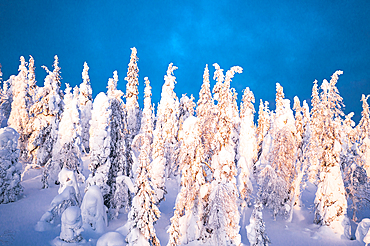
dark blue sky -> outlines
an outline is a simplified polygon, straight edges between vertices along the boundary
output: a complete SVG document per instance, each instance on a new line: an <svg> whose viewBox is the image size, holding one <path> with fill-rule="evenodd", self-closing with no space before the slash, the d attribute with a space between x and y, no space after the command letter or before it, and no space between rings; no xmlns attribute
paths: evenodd
<svg viewBox="0 0 370 246"><path fill-rule="evenodd" d="M175 89L179 98L183 93L193 94L197 100L205 64L209 64L212 77L214 71L212 64L216 62L225 70L236 64L244 68L243 74L236 75L232 83L241 98L242 90L248 86L254 93L258 102L260 98L270 101L272 110L274 109L275 83L279 82L283 86L286 97L291 99L297 94L301 100L310 99L312 83L316 78L321 83L324 78L328 79L338 69L345 71L337 84L346 106L346 114L354 110L356 123L359 119L361 110L361 94L370 94L370 1L212 1L109 1L66 0L62 1L42 0L33 1L25 0L0 0L0 62L3 67L4 79L17 72L20 56L33 56L37 67L36 76L39 85L43 84L46 73L41 69L41 65L51 67L55 53L59 56L63 82L73 86L82 82L81 75L84 61L87 61L94 95L101 91L106 91L107 82L114 70L118 70L119 80L119 89L125 91L125 77L132 47L137 47L139 60L140 104L142 99L144 77L148 76L153 86L153 102L158 102L167 67L170 61L180 68L174 72L178 82Z"/></svg>

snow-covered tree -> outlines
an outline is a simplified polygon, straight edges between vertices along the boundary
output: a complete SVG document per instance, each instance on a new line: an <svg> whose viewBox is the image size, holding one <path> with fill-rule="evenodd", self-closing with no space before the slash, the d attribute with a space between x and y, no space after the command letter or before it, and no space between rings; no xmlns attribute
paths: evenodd
<svg viewBox="0 0 370 246"><path fill-rule="evenodd" d="M237 202L238 196L238 191L236 187L236 177L237 172L235 162L235 142L233 138L233 134L235 130L236 118L238 113L233 102L234 98L234 94L232 89L230 89L230 83L235 73L241 73L243 68L236 66L227 71L225 78L223 71L218 64L214 64L216 70L213 78L217 81L213 90L215 94L215 98L218 102L216 107L218 119L216 126L217 131L215 137L215 141L216 151L212 158L212 162L211 167L213 171L213 179L211 186L208 203L204 213L204 228L202 237L207 239L213 245L240 245L239 220L240 219Z"/></svg>
<svg viewBox="0 0 370 246"><path fill-rule="evenodd" d="M259 109L258 114L258 126L256 131L257 139L257 156L259 160L262 153L262 147L264 139L270 128L271 121L270 120L270 112L268 106L268 102L263 103L262 99L260 99Z"/></svg>
<svg viewBox="0 0 370 246"><path fill-rule="evenodd" d="M107 209L104 204L104 200L99 187L95 185L88 187L88 188L81 205L81 211L83 226L85 229L90 228L98 233L104 233L105 229L108 225L107 214Z"/></svg>
<svg viewBox="0 0 370 246"><path fill-rule="evenodd" d="M114 71L113 79L109 79L108 84L108 90L107 94L110 101L111 114L109 118L109 123L111 128L110 135L110 162L111 164L109 172L107 184L111 187L108 199L110 200L110 203L105 205L110 209L111 218L115 217L117 209L120 209L122 205L127 209L131 204L131 196L127 186L125 187L121 187L117 191L117 185L116 178L121 175L131 177L132 165L127 160L125 130L128 128L125 124L126 120L125 115L126 115L125 108L122 98L123 92L117 89L118 76L116 71ZM118 191L119 192L119 196L114 194Z"/></svg>
<svg viewBox="0 0 370 246"><path fill-rule="evenodd" d="M10 114L12 101L13 97L12 92L12 82L15 78L14 74L8 80L4 81L1 80L2 84L1 92L0 97L0 127L5 127L9 124L7 122ZM0 69L0 73L2 74L1 71Z"/></svg>
<svg viewBox="0 0 370 246"><path fill-rule="evenodd" d="M319 162L319 182L315 200L315 223L322 225L326 225L333 229L336 233L343 234L347 234L343 225L343 221L346 220L347 208L347 201L345 195L345 190L339 163L339 155L341 150L341 146L339 137L340 125L340 118L343 114L341 109L342 105L342 99L336 86L337 81L342 71L338 71L333 74L331 81L324 80L321 86L322 91L320 97L318 116L317 121L314 125L315 126L314 133L316 138L320 137L320 141L317 141L318 146L316 155Z"/></svg>
<svg viewBox="0 0 370 246"><path fill-rule="evenodd" d="M253 172L253 166L255 161L257 157L257 148L256 129L254 123L254 114L255 112L253 102L254 104L255 100L253 92L247 87L244 91L240 110L241 124L238 149L238 167L240 168L239 181L239 190L241 198L250 204L250 198L253 188L251 181L252 176Z"/></svg>
<svg viewBox="0 0 370 246"><path fill-rule="evenodd" d="M215 126L216 118L215 106L213 100L210 88L210 84L209 75L208 65L205 66L203 77L203 83L201 89L199 93L199 99L197 103L196 114L199 123L199 127L201 134L201 139L204 151L204 161L206 165L206 171L209 177L211 175L210 167L211 163L211 158L213 154L215 148L215 144L214 137L216 130Z"/></svg>
<svg viewBox="0 0 370 246"><path fill-rule="evenodd" d="M204 206L200 192L201 188L206 182L203 169L204 155L204 151L201 142L201 138L199 125L197 117L189 116L184 122L182 128L179 133L179 140L181 144L179 159L181 174L181 188L176 200L174 215L171 219L171 225L168 231L170 237L168 245L180 245L187 244L193 241L199 240L201 228L202 226L201 219L203 215Z"/></svg>
<svg viewBox="0 0 370 246"><path fill-rule="evenodd" d="M25 60L22 55L20 59L21 63L18 69L19 73L12 82L12 86L13 98L11 106L12 109L10 113L8 121L8 125L16 130L19 134L19 142L18 146L20 150L20 159L24 160L28 160L28 154L27 147L29 134L28 130L28 126L30 118L29 111L32 102L32 98L29 93L28 72L27 65Z"/></svg>
<svg viewBox="0 0 370 246"><path fill-rule="evenodd" d="M367 173L368 177L370 177L370 113L369 106L367 101L370 95L367 96L363 95L361 100L362 102L362 116L360 121L356 128L357 132L358 139L357 139L359 143L359 150L362 157L362 160L363 166Z"/></svg>
<svg viewBox="0 0 370 246"><path fill-rule="evenodd" d="M170 63L168 67L167 73L164 77L165 82L162 88L161 99L158 106L157 113L157 119L154 133L152 148L152 164L151 175L158 202L163 199L165 191L165 177L172 174L178 153L178 143L177 138L179 127L179 123L178 119L179 113L179 101L174 91L174 87L176 82L176 78L172 73L178 68L171 63Z"/></svg>
<svg viewBox="0 0 370 246"><path fill-rule="evenodd" d="M130 172L129 176L131 177L133 176L132 169L133 163L133 159L131 149L131 145L134 138L138 133L140 129L140 121L141 113L139 108L138 99L138 84L139 86L138 74L139 70L137 64L138 59L137 55L137 51L134 46L131 50L130 64L129 62L128 66L127 75L124 79L127 81L126 88L126 115L127 113L126 120L127 129L126 138L126 157L127 167Z"/></svg>
<svg viewBox="0 0 370 246"><path fill-rule="evenodd" d="M137 171L137 177L135 183L135 195L132 202L132 207L128 217L129 232L126 238L128 245L154 245L159 246L160 244L159 240L156 235L154 227L154 223L160 218L160 212L156 204L157 201L150 177L150 138L144 135L143 140L140 150L140 154L138 159L139 165Z"/></svg>
<svg viewBox="0 0 370 246"><path fill-rule="evenodd" d="M0 160L0 204L12 202L18 200L19 194L24 190L20 183L21 180L20 177L22 167L20 163L18 163L19 153L19 149L17 148L19 135L14 129L9 127L5 127L0 129L0 153L1 151Z"/></svg>
<svg viewBox="0 0 370 246"><path fill-rule="evenodd" d="M81 156L82 152L81 139L81 122L78 98L78 93L75 92L76 96L71 93L71 87L67 83L64 98L64 109L59 126L57 139L53 149L52 161L45 167L46 169L44 179L46 183L48 180L55 181L58 174L63 167L65 167L76 172L80 181L84 181L81 171L82 171L82 161Z"/></svg>
<svg viewBox="0 0 370 246"><path fill-rule="evenodd" d="M250 223L247 227L246 225L247 235L248 239L251 246L268 246L270 242L271 243L265 231L265 224L263 220L262 213L262 211L263 207L261 203L254 204L254 208L250 218Z"/></svg>
<svg viewBox="0 0 370 246"><path fill-rule="evenodd" d="M91 112L93 104L92 99L92 90L90 82L90 80L88 72L89 68L86 62L84 64L84 68L82 73L82 77L83 81L80 85L78 98L81 117L81 131L82 147L84 152L89 152L89 133L91 116Z"/></svg>
<svg viewBox="0 0 370 246"><path fill-rule="evenodd" d="M28 146L29 154L32 155L33 161L31 166L36 166L43 167L52 160L52 151L58 135L58 129L63 107L63 94L60 88L61 84L60 69L58 65L58 56L54 57L53 71L49 71L44 65L43 67L46 71L48 75L46 77L44 81L44 87L40 88L36 96L35 95L36 101L31 107L30 111L33 117L30 120L30 130L32 133L29 139ZM43 182L45 188L46 182ZM25 171L30 167L29 166Z"/></svg>
<svg viewBox="0 0 370 246"><path fill-rule="evenodd" d="M97 185L100 189L105 201L110 191L109 185L107 184L108 180L108 174L110 169L111 163L110 157L111 147L111 127L109 123L111 112L111 107L109 99L105 94L106 93L101 92L95 97L94 101L92 113L92 118L90 122L90 142L89 140L90 148L90 160L89 169L91 172L86 182L88 186Z"/></svg>

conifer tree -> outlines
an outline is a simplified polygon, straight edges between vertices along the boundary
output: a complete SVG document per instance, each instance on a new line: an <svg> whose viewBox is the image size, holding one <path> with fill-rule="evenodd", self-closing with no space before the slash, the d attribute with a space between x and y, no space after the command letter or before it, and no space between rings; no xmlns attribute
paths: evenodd
<svg viewBox="0 0 370 246"><path fill-rule="evenodd" d="M367 96L363 95L361 100L362 102L362 117L359 123L356 128L359 144L359 150L361 154L363 162L362 162L364 166L363 166L367 173L368 177L370 177L370 113L369 106L367 101L370 95Z"/></svg>
<svg viewBox="0 0 370 246"><path fill-rule="evenodd" d="M31 96L32 100L31 104L33 104L35 100L35 98L37 91L38 87L36 84L35 68L34 63L34 58L30 55L29 61L28 64L28 77L29 95Z"/></svg>
<svg viewBox="0 0 370 246"><path fill-rule="evenodd" d="M52 162L45 168L47 168L44 179L53 181L57 180L58 174L62 169L64 167L76 173L79 181L85 181L81 173L82 169L82 161L81 156L82 152L81 139L81 122L78 99L78 93L74 92L75 96L71 92L72 88L67 83L64 98L64 108L59 125L57 139L53 149L53 153Z"/></svg>
<svg viewBox="0 0 370 246"><path fill-rule="evenodd" d="M264 139L270 128L270 112L268 108L268 102L263 103L262 99L260 99L259 109L258 114L258 126L256 131L257 139L257 160L259 160L261 156L262 152L262 146Z"/></svg>
<svg viewBox="0 0 370 246"><path fill-rule="evenodd" d="M86 182L88 187L93 185L97 185L100 189L104 199L105 203L109 202L107 198L109 195L110 190L110 186L107 184L108 180L108 174L111 167L110 152L111 154L111 127L109 123L111 114L111 108L110 99L106 96L104 92L100 92L94 100L92 114L90 132L90 160L89 169L91 172Z"/></svg>
<svg viewBox="0 0 370 246"><path fill-rule="evenodd" d="M171 63L170 62L166 75L164 76L165 82L162 88L161 99L157 111L157 118L152 147L153 150L152 157L153 158L151 175L155 191L156 191L157 199L159 201L163 199L165 191L165 177L170 176L173 171L174 163L176 163L178 147L177 137L179 126L178 118L179 114L179 101L174 91L174 87L176 82L176 78L172 73L178 68Z"/></svg>
<svg viewBox="0 0 370 246"><path fill-rule="evenodd" d="M206 183L203 170L204 152L201 142L198 119L193 116L189 116L185 121L182 129L179 133L179 138L181 145L179 156L179 160L181 173L181 188L176 200L174 215L171 219L171 225L168 231L170 237L168 245L177 245L186 244L199 239L202 223L200 223L202 216L203 207L202 198L200 192L201 186Z"/></svg>
<svg viewBox="0 0 370 246"><path fill-rule="evenodd" d="M89 152L89 134L91 115L92 105L93 107L92 98L92 90L90 82L90 80L88 72L89 68L86 62L84 64L84 68L82 73L82 77L83 81L80 85L78 98L79 100L79 107L81 114L81 131L82 149L85 153Z"/></svg>
<svg viewBox="0 0 370 246"><path fill-rule="evenodd" d="M52 151L58 135L58 128L63 108L63 94L60 89L61 83L60 70L58 58L56 55L54 58L53 71L49 71L44 65L43 67L48 74L44 81L44 87L40 88L35 97L35 102L31 107L30 111L33 117L30 122L30 131L32 131L28 144L28 149L33 161L31 166L27 167L25 171L29 168L33 166L45 167L45 165L50 164L52 159ZM43 181L44 188L47 188L47 183L44 178ZM46 171L47 168L43 169Z"/></svg>
<svg viewBox="0 0 370 246"><path fill-rule="evenodd" d="M1 89L0 102L0 127L5 127L9 124L7 122L10 114L12 101L13 96L12 95L12 82L16 76L12 75L8 80L4 81L3 82L1 68L1 63L0 65L0 80L1 84L0 91Z"/></svg>
<svg viewBox="0 0 370 246"><path fill-rule="evenodd" d="M116 186L116 178L120 175L124 175L130 178L132 166L127 163L126 154L125 129L127 129L125 115L126 115L125 108L122 98L123 92L117 89L118 76L117 71L114 71L113 79L109 79L108 84L108 90L107 94L110 102L111 114L109 118L109 123L111 128L110 135L110 167L107 184L110 186L110 193L105 199L106 205L111 211L111 215L114 214L117 209L117 201L115 200ZM124 190L120 189L121 199L126 202L119 201L120 205L124 204L128 208L131 204L131 196L128 187L124 187Z"/></svg>
<svg viewBox="0 0 370 246"><path fill-rule="evenodd" d="M333 229L333 231L342 234L346 234L346 228L343 227L343 221L346 220L347 208L347 201L345 195L345 190L339 163L339 155L341 150L341 146L339 141L340 117L344 115L341 109L343 104L342 99L336 86L337 81L342 71L338 71L334 73L330 82L324 80L321 86L322 91L320 95L319 112L319 117L316 125L315 134L319 134L320 138L318 151L317 154L320 166L319 171L319 182L315 200L315 223L322 225L326 225Z"/></svg>
<svg viewBox="0 0 370 246"><path fill-rule="evenodd" d="M190 98L185 94L184 93L180 99L179 108L179 122L180 128L185 120L190 116L194 116L194 109L196 105L194 102L194 98L192 94L190 97Z"/></svg>
<svg viewBox="0 0 370 246"><path fill-rule="evenodd" d="M131 172L132 167L133 163L133 159L131 151L131 145L134 138L138 133L140 129L140 115L141 113L139 108L138 99L138 84L139 86L138 74L139 70L137 64L138 59L137 55L137 51L134 46L131 50L130 64L129 62L128 66L127 75L124 79L127 81L126 88L126 115L127 113L126 120L127 129L126 138L126 152L127 166L130 171ZM132 177L132 173L129 173L128 176Z"/></svg>
<svg viewBox="0 0 370 246"><path fill-rule="evenodd" d="M204 221L204 225L203 238L209 238L210 243L214 245L240 245L239 222L239 213L237 203L238 192L236 186L235 145L232 136L235 127L235 122L233 116L237 113L233 107L233 93L230 87L230 83L235 73L241 73L243 68L236 66L227 71L225 78L218 64L214 64L216 70L213 78L218 81L214 87L215 99L218 101L217 106L217 111L218 121L216 127L217 130L215 138L216 142L216 152L212 158L213 180L211 184L211 191L209 195L209 202L205 210Z"/></svg>
<svg viewBox="0 0 370 246"><path fill-rule="evenodd" d="M244 91L242 100L240 113L241 121L240 138L238 148L238 167L240 168L239 181L239 190L241 198L250 204L250 197L253 190L253 187L251 182L253 170L253 165L257 157L257 148L256 129L254 123L254 114L255 112L253 102L254 104L255 100L253 92L247 87Z"/></svg>
<svg viewBox="0 0 370 246"><path fill-rule="evenodd" d="M129 232L126 239L129 245L160 245L159 241L155 233L154 224L160 216L160 212L156 204L155 192L151 181L150 172L150 162L151 148L150 143L152 139L153 129L152 107L151 102L151 89L147 76L145 79L146 88L145 86L145 94L143 114L140 132L134 141L140 141L141 143L140 152L138 160L139 164L137 170L137 177L135 180L135 194L130 212L128 218Z"/></svg>
<svg viewBox="0 0 370 246"><path fill-rule="evenodd" d="M271 243L265 231L265 224L263 220L262 209L263 207L261 203L254 204L254 208L250 218L250 224L246 227L248 239L251 246L268 246L270 242Z"/></svg>
<svg viewBox="0 0 370 246"><path fill-rule="evenodd" d="M205 156L204 159L205 165L206 163L205 170L209 172L207 172L208 176L211 176L210 172L211 158L215 149L215 144L214 137L216 130L215 126L216 118L215 107L210 89L210 85L208 65L205 66L203 77L203 83L201 89L199 93L199 99L197 103L196 114L198 120L201 138Z"/></svg>
<svg viewBox="0 0 370 246"><path fill-rule="evenodd" d="M29 93L28 73L27 64L23 56L22 55L20 59L21 63L18 69L19 73L12 82L13 82L12 89L13 94L13 98L11 106L12 109L10 113L8 121L8 125L16 130L20 134L19 138L19 142L18 146L20 150L20 159L24 160L28 160L28 154L27 147L29 135L28 126L30 118L30 114L29 112L32 101L32 98Z"/></svg>

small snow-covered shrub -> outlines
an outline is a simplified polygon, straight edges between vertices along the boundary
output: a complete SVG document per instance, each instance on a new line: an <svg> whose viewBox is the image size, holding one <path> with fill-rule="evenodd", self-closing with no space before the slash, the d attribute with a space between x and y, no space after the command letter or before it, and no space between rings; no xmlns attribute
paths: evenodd
<svg viewBox="0 0 370 246"><path fill-rule="evenodd" d="M0 129L0 204L12 202L17 200L19 195L23 189L20 183L21 166L18 162L19 153L19 149L17 147L19 135L14 129L9 127L5 127Z"/></svg>
<svg viewBox="0 0 370 246"><path fill-rule="evenodd" d="M94 230L98 233L102 233L104 232L108 222L107 217L107 208L105 207L103 197L99 187L95 185L91 185L88 189L84 197L83 201L81 205L82 217L84 228L90 228Z"/></svg>

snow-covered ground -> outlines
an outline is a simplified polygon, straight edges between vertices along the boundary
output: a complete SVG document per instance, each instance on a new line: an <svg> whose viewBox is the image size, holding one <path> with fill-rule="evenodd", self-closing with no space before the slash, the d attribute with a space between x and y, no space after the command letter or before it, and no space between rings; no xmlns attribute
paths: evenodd
<svg viewBox="0 0 370 246"><path fill-rule="evenodd" d="M35 226L43 214L48 210L50 203L58 193L58 186L54 185L47 189L41 189L41 169L32 169L27 172L22 183L24 191L21 199L16 202L0 205L0 245L50 245L53 240L60 235L60 224L54 225L52 229L42 232L35 231ZM267 209L263 211L263 216L266 226L266 231L271 241L271 245L313 245L317 246L338 245L365 245L355 240L343 239L332 233L330 229L313 224L313 202L316 190L314 185L308 184L302 196L302 206L301 210L295 210L292 223L288 223L279 216L275 222ZM157 222L155 226L158 237L162 245L166 245L168 240L167 230L173 213L178 187L176 180L167 180L166 184L167 190L166 199L160 203L161 218ZM242 213L240 222L242 241L243 245L249 245L246 233L245 226L249 224L249 219L252 212L252 208L246 208ZM121 214L117 220L109 221L109 225L106 231L114 231L118 229L124 233L125 230L121 228L126 222L127 218L127 214ZM87 242L85 245L95 245L101 234L97 234L91 231L86 231L81 234ZM89 172L87 166L89 161L87 157L84 157L84 174L86 178ZM366 210L358 215L359 219L370 217L370 211ZM357 224L352 222L352 234L354 234ZM80 190L83 195L84 185L80 185Z"/></svg>

